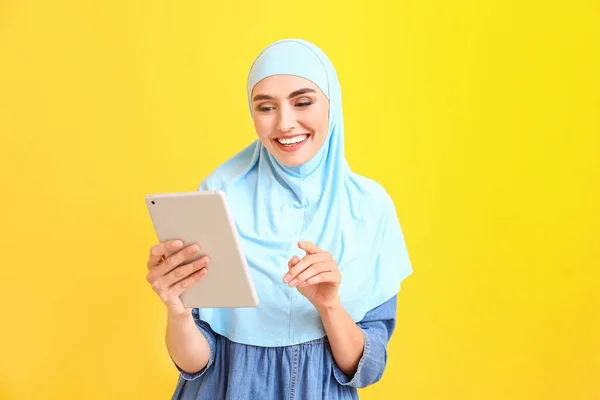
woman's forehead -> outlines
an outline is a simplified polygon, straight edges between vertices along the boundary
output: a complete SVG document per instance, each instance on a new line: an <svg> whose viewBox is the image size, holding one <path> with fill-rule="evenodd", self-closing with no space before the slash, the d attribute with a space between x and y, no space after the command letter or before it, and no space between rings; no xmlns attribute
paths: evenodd
<svg viewBox="0 0 600 400"><path fill-rule="evenodd" d="M286 96L295 91L306 88L315 90L319 94L324 95L322 91L315 83L308 79L294 75L285 75L275 75L264 78L255 85L252 91L252 97L257 94L274 95L285 95Z"/></svg>

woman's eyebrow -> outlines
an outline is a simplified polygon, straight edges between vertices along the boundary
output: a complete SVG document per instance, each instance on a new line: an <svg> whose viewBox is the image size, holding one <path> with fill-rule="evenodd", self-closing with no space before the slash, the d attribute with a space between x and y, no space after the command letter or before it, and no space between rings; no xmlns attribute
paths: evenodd
<svg viewBox="0 0 600 400"><path fill-rule="evenodd" d="M287 98L290 99L297 96L307 93L316 93L316 91L310 88L303 88L295 91L289 94ZM264 94L256 94L258 95L254 96L253 101L266 100L272 100L276 99L273 96Z"/></svg>
<svg viewBox="0 0 600 400"><path fill-rule="evenodd" d="M310 88L303 88L293 92L288 95L288 99L307 93L316 93L316 91Z"/></svg>

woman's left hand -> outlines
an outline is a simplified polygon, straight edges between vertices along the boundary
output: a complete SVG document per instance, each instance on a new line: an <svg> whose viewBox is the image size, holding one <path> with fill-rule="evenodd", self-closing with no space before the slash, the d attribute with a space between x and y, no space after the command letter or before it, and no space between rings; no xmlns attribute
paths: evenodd
<svg viewBox="0 0 600 400"><path fill-rule="evenodd" d="M329 252L325 252L311 242L299 242L298 247L306 252L306 256L300 259L295 255L288 263L289 270L282 280L291 287L296 287L300 293L304 296L319 310L334 304L338 300L338 292L341 281L341 275L337 263Z"/></svg>

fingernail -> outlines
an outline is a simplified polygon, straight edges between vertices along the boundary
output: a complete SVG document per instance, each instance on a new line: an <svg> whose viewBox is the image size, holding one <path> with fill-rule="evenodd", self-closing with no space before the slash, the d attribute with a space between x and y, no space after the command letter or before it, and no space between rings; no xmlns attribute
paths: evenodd
<svg viewBox="0 0 600 400"><path fill-rule="evenodd" d="M291 280L291 276L290 274L286 274L283 279L283 280L285 283L289 282L290 278Z"/></svg>
<svg viewBox="0 0 600 400"><path fill-rule="evenodd" d="M298 282L298 280L296 279L294 279L288 284L292 287L294 287Z"/></svg>

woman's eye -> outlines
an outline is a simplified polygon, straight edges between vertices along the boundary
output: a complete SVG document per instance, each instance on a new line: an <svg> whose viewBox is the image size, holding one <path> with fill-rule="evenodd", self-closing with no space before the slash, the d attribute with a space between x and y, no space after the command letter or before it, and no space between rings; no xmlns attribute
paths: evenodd
<svg viewBox="0 0 600 400"><path fill-rule="evenodd" d="M313 102L309 100L305 100L307 101L302 101L297 103L296 106L301 107L305 107L309 106L313 104Z"/></svg>

